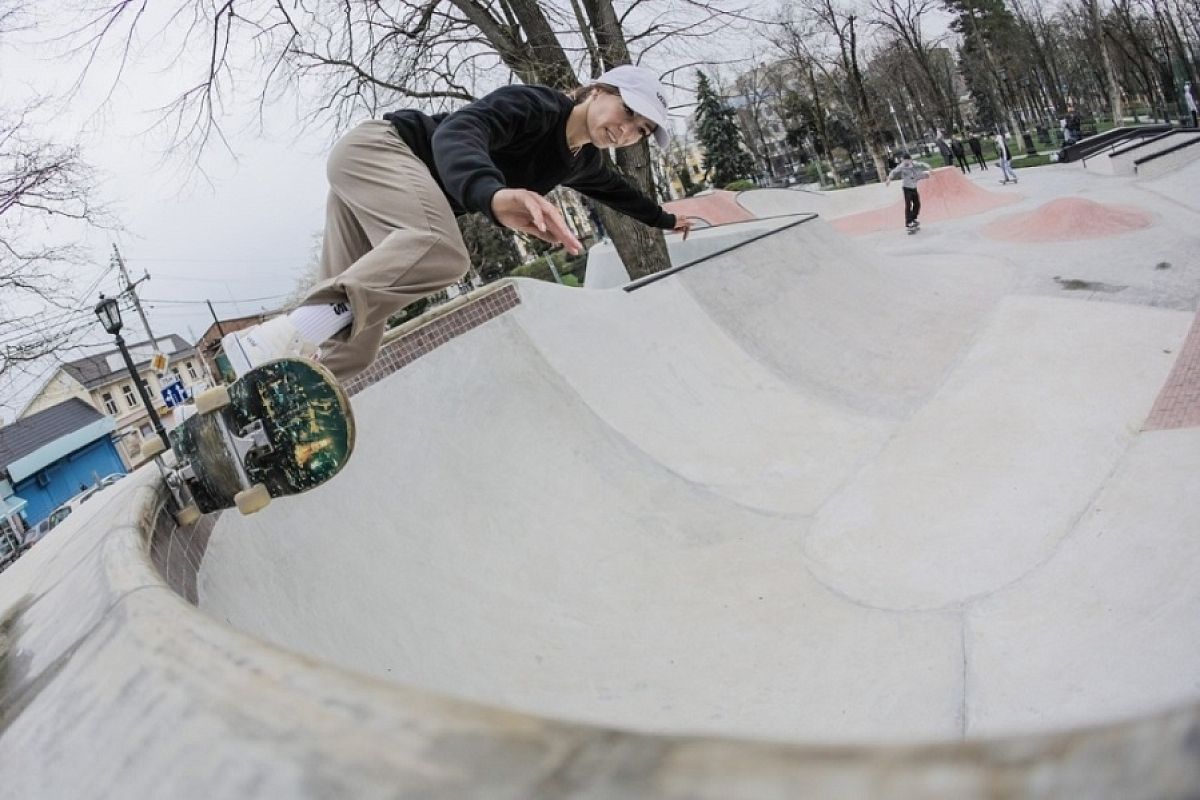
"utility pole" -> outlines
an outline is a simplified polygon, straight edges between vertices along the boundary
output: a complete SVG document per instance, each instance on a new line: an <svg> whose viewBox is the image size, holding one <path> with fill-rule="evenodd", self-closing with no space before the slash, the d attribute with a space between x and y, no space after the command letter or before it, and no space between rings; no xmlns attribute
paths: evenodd
<svg viewBox="0 0 1200 800"><path fill-rule="evenodd" d="M206 303L209 309L213 319L217 327L219 335L223 338L225 334L220 320L217 316L210 300L205 300Z"/></svg>
<svg viewBox="0 0 1200 800"><path fill-rule="evenodd" d="M137 284L149 279L148 273L136 282L131 281L127 268L116 244L113 243L113 261L119 267L125 283L125 290L121 293L130 295L149 338L152 350L157 353L157 342L153 334L149 323L136 292Z"/></svg>

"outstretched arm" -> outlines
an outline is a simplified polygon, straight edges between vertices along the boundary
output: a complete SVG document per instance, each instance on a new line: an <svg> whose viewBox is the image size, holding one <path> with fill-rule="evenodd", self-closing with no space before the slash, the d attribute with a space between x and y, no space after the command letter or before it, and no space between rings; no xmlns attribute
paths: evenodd
<svg viewBox="0 0 1200 800"><path fill-rule="evenodd" d="M649 226L678 231L679 220L673 215L664 211L660 205L632 184L624 177L608 167L599 151L593 151L586 158L586 162L573 174L562 183L586 196Z"/></svg>
<svg viewBox="0 0 1200 800"><path fill-rule="evenodd" d="M551 244L562 245L571 255L579 255L584 248L570 230L557 207L545 198L535 192L523 189L506 189L495 192L491 199L491 212L496 221L508 228L531 235Z"/></svg>

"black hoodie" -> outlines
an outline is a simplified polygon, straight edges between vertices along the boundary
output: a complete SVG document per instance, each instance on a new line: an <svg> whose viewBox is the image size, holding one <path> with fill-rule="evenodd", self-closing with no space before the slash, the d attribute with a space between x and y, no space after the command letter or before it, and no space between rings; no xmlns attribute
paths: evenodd
<svg viewBox="0 0 1200 800"><path fill-rule="evenodd" d="M671 229L677 220L608 165L602 153L589 143L573 156L566 140L566 125L575 101L558 91L544 86L517 85L501 88L452 113L433 115L410 109L385 114L417 157L424 162L448 198L455 214L481 211L493 219L490 199L503 188L523 188L543 194L562 184L650 226Z"/></svg>

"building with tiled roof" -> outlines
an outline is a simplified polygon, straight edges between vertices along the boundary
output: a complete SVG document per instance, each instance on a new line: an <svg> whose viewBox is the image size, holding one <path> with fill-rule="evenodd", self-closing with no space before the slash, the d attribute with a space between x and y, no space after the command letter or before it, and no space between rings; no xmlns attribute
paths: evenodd
<svg viewBox="0 0 1200 800"><path fill-rule="evenodd" d="M70 397L62 402L20 418L12 424L0 428L0 515L11 530L16 516L21 514L30 525L36 525L60 504L109 475L126 471L129 465L123 462L113 440L116 423L79 397Z"/></svg>
<svg viewBox="0 0 1200 800"><path fill-rule="evenodd" d="M138 395L136 385L129 374L119 350L114 349L64 363L51 376L20 415L24 418L73 398L80 400L114 421L123 456L133 466L140 462L141 442L153 436L152 422ZM161 395L162 387L178 378L186 389L211 385L207 367L196 348L177 335L156 338L154 345L148 340L127 345L136 369L154 404L154 410L169 430L171 414ZM151 358L157 350L167 356L167 365L161 376L151 368Z"/></svg>

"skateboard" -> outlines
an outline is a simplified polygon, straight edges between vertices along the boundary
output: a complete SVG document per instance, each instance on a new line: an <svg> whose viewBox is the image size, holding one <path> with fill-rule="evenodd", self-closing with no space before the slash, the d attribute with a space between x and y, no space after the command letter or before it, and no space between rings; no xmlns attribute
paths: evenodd
<svg viewBox="0 0 1200 800"><path fill-rule="evenodd" d="M917 233L920 229L920 223L916 222L912 225L907 227L907 231L908 235L912 235Z"/></svg>
<svg viewBox="0 0 1200 800"><path fill-rule="evenodd" d="M158 459L180 509L176 516L180 524L191 524L202 514L237 507L244 515L263 509L272 499L305 492L332 479L348 461L355 443L355 423L347 397L330 371L310 360L287 358L263 363L229 385L214 388L196 397L196 411L170 433L171 448L176 458L172 467Z"/></svg>

